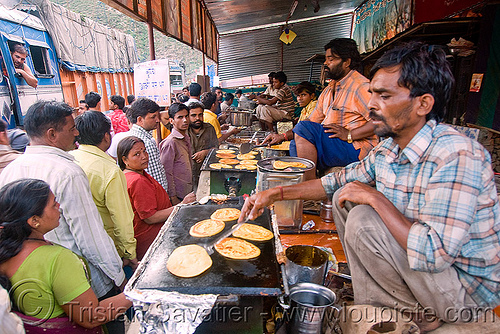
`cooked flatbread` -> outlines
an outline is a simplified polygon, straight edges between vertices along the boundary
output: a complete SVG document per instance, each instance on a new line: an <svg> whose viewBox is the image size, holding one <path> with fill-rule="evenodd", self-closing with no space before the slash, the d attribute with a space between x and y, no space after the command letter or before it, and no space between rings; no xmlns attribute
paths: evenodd
<svg viewBox="0 0 500 334"><path fill-rule="evenodd" d="M236 159L220 159L219 162L223 164L226 164L235 165L240 163L240 161Z"/></svg>
<svg viewBox="0 0 500 334"><path fill-rule="evenodd" d="M222 240L222 241L215 245L215 248L222 256L233 259L249 259L257 257L260 255L260 249L254 245L244 240L236 238L227 238Z"/></svg>
<svg viewBox="0 0 500 334"><path fill-rule="evenodd" d="M233 208L222 208L224 209L219 209L214 212L210 217L212 219L216 220L229 221L236 220L240 216L241 212L239 209Z"/></svg>
<svg viewBox="0 0 500 334"><path fill-rule="evenodd" d="M247 153L245 154L238 154L236 157L237 159L242 160L251 160L255 159L255 156L253 154Z"/></svg>
<svg viewBox="0 0 500 334"><path fill-rule="evenodd" d="M255 241L266 241L272 239L274 235L271 231L263 227L258 225L245 223L237 230L233 234L234 237L238 237L243 239Z"/></svg>
<svg viewBox="0 0 500 334"><path fill-rule="evenodd" d="M209 237L217 234L223 230L225 226L224 222L220 220L207 219L199 222L194 225L190 228L189 234L194 237L198 237L200 238L205 237Z"/></svg>
<svg viewBox="0 0 500 334"><path fill-rule="evenodd" d="M240 164L235 166L236 169L241 169L239 170L243 169L247 169L247 166L249 165Z"/></svg>
<svg viewBox="0 0 500 334"><path fill-rule="evenodd" d="M251 164L256 165L258 162L258 160L242 160L238 162L241 164Z"/></svg>
<svg viewBox="0 0 500 334"><path fill-rule="evenodd" d="M220 149L215 152L217 153L227 153L231 154L235 153L235 150L229 149Z"/></svg>
<svg viewBox="0 0 500 334"><path fill-rule="evenodd" d="M227 164L219 163L213 163L209 165L210 168L215 169L221 169L223 168L228 169L232 169L232 166Z"/></svg>
<svg viewBox="0 0 500 334"><path fill-rule="evenodd" d="M288 168L289 166L288 162L283 161L279 160L277 160L273 162L273 168L275 169L282 170Z"/></svg>
<svg viewBox="0 0 500 334"><path fill-rule="evenodd" d="M231 153L218 153L217 152L216 157L226 159L231 159L236 158L236 155Z"/></svg>
<svg viewBox="0 0 500 334"><path fill-rule="evenodd" d="M245 164L247 170L256 170L257 168L257 166L252 164Z"/></svg>
<svg viewBox="0 0 500 334"><path fill-rule="evenodd" d="M167 268L169 272L176 276L188 278L197 276L204 272L212 266L212 260L204 248L198 245L191 244L179 247L174 250L169 257L167 263Z"/></svg>
<svg viewBox="0 0 500 334"><path fill-rule="evenodd" d="M290 167L303 168L307 168L307 165L303 164L305 163L297 162L288 162L288 164Z"/></svg>
<svg viewBox="0 0 500 334"><path fill-rule="evenodd" d="M254 150L251 151L246 154L250 154L254 155L254 156L259 154L259 152Z"/></svg>

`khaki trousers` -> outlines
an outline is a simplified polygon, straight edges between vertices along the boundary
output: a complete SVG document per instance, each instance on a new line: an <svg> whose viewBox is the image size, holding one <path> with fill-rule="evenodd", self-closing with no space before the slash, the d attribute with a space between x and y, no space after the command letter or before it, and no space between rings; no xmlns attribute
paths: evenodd
<svg viewBox="0 0 500 334"><path fill-rule="evenodd" d="M467 322L477 318L483 310L478 310L476 304L459 281L457 271L451 267L439 273L418 272L410 269L406 251L401 248L387 228L380 217L372 207L367 205L356 205L350 202L346 203L345 208L341 208L338 203L339 190L335 194L333 198L334 219L340 239L343 245L351 272L355 300L355 304L367 304L375 306L394 308L404 312L432 314L447 322Z"/></svg>
<svg viewBox="0 0 500 334"><path fill-rule="evenodd" d="M290 119L288 113L282 110L272 106L266 105L258 105L256 109L256 115L259 120L265 121L271 123L273 123L273 121L280 121L284 119Z"/></svg>

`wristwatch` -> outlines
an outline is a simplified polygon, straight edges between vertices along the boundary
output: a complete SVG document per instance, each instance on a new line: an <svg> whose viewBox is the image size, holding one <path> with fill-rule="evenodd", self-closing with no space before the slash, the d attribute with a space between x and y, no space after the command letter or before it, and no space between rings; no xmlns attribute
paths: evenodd
<svg viewBox="0 0 500 334"><path fill-rule="evenodd" d="M351 144L352 143L353 143L352 135L351 134L351 130L349 130L347 137L347 143Z"/></svg>

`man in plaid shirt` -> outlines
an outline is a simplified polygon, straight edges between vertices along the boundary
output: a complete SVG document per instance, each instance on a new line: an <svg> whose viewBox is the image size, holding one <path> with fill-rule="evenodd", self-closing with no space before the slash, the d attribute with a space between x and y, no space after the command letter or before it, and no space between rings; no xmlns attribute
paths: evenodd
<svg viewBox="0 0 500 334"><path fill-rule="evenodd" d="M126 115L130 116L129 121L133 124L130 130L130 135L135 136L143 140L149 157L149 164L146 172L149 174L168 192L168 184L164 167L160 160L160 154L158 146L151 133L155 129L157 124L159 121L159 112L160 108L158 104L152 100L145 98L138 98L130 107L130 112Z"/></svg>
<svg viewBox="0 0 500 334"><path fill-rule="evenodd" d="M454 80L443 50L419 43L412 43L395 48L383 55L373 67L370 85L371 98L368 104L376 135L387 138L374 148L362 161L351 164L340 172L293 186L272 188L251 197L245 203L240 220L247 215L253 220L263 208L277 200L333 198L335 223L347 257L352 276L355 303L395 308L413 316L423 331L433 330L443 322L466 322L475 319L500 304L500 209L489 154L479 143L460 134L450 127L439 122L443 120Z"/></svg>

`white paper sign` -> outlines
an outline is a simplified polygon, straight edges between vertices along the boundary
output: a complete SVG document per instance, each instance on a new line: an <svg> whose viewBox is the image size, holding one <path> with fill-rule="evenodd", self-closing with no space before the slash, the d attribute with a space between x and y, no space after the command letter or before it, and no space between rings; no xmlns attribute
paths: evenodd
<svg viewBox="0 0 500 334"><path fill-rule="evenodd" d="M137 98L144 97L152 100L161 106L169 106L171 103L169 64L168 58L140 63L134 65L134 76L135 94Z"/></svg>

